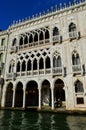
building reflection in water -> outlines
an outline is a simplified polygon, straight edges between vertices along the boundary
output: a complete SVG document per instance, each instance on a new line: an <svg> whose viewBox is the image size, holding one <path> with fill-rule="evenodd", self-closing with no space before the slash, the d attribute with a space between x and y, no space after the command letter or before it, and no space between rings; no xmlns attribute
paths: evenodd
<svg viewBox="0 0 86 130"><path fill-rule="evenodd" d="M70 129L71 130L86 130L86 117L84 116L67 116L66 120Z"/></svg>
<svg viewBox="0 0 86 130"><path fill-rule="evenodd" d="M84 116L74 116L59 114L42 113L30 112L26 111L28 112L18 111L2 111L1 109L0 114L0 130L86 130L86 117Z"/></svg>

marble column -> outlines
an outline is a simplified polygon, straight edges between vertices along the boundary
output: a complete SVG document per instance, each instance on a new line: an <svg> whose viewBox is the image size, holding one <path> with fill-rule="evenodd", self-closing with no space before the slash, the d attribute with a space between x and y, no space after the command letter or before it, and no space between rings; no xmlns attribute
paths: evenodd
<svg viewBox="0 0 86 130"><path fill-rule="evenodd" d="M12 107L13 109L15 106L15 88L14 86L13 92L13 96Z"/></svg>
<svg viewBox="0 0 86 130"><path fill-rule="evenodd" d="M25 101L26 93L26 89L23 89L23 108L25 108Z"/></svg>
<svg viewBox="0 0 86 130"><path fill-rule="evenodd" d="M38 88L39 92L39 109L41 109L41 88Z"/></svg>
<svg viewBox="0 0 86 130"><path fill-rule="evenodd" d="M51 88L51 95L52 99L51 97L52 101L52 111L54 108L54 88Z"/></svg>

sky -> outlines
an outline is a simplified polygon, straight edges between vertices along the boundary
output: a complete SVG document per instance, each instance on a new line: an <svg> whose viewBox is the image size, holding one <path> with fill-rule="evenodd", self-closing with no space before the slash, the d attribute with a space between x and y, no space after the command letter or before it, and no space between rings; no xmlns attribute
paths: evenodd
<svg viewBox="0 0 86 130"><path fill-rule="evenodd" d="M4 30L8 29L9 25L10 25L14 22L12 21L18 21L20 18L20 20L31 17L31 16L41 12L47 11L47 9L51 10L52 5L54 8L56 4L58 7L60 3L69 3L69 1L71 1L72 3L73 0L0 0L0 29Z"/></svg>

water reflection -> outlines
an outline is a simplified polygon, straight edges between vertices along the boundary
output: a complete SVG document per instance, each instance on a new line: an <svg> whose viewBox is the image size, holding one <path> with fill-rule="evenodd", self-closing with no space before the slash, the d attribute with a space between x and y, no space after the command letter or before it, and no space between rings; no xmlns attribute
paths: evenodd
<svg viewBox="0 0 86 130"><path fill-rule="evenodd" d="M60 114L56 114L42 113L30 112L14 111L2 111L1 109L0 114L0 130L7 130L5 129L10 130L85 130L86 128L86 117L84 116L68 116Z"/></svg>
<svg viewBox="0 0 86 130"><path fill-rule="evenodd" d="M86 117L84 116L68 116L66 119L69 127L70 129L71 130L86 130Z"/></svg>

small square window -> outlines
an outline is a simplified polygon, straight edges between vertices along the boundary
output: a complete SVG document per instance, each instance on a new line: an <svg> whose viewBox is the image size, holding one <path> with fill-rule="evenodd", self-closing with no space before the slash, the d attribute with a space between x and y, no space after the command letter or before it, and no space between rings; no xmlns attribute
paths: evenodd
<svg viewBox="0 0 86 130"><path fill-rule="evenodd" d="M82 98L77 98L77 104L84 104L84 99Z"/></svg>

